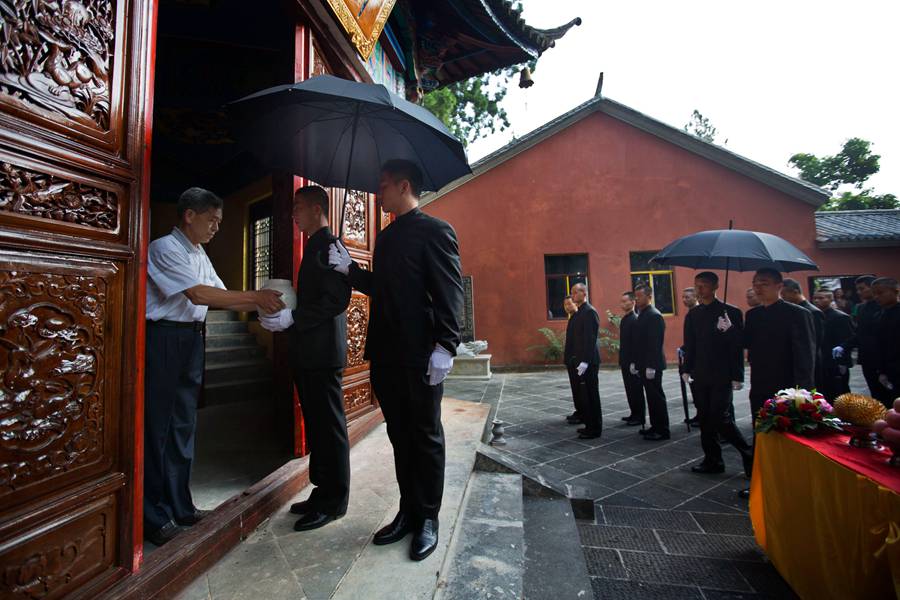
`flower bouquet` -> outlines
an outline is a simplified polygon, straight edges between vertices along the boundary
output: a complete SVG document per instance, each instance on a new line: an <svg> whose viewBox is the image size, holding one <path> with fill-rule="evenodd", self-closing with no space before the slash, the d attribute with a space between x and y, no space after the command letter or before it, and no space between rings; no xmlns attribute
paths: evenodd
<svg viewBox="0 0 900 600"><path fill-rule="evenodd" d="M766 400L758 415L756 426L757 432L782 431L791 431L797 433L815 430L821 427L841 430L841 420L833 415L833 408L821 394L798 388L779 390L773 398Z"/></svg>

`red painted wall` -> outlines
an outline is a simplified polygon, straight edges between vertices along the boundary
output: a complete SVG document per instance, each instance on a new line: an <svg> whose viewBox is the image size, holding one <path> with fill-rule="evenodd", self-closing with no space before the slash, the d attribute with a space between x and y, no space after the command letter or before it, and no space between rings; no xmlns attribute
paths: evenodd
<svg viewBox="0 0 900 600"><path fill-rule="evenodd" d="M526 348L543 342L537 328L548 327L563 331L566 322L547 320L544 254L588 253L590 299L606 324L605 308L617 312L621 292L630 288L629 251L657 250L676 238L699 230L726 228L731 218L736 228L763 231L785 237L818 263L821 275L868 273L900 277L900 248L821 250L815 247L814 207L601 113L595 113L425 206L423 211L451 222L459 235L463 273L473 276L476 339L487 339L494 365L541 363L539 354ZM676 315L666 318L666 355L673 362L676 347L681 344L684 308L680 303L680 289L692 285L693 270L676 268L673 282L676 292ZM745 310L744 294L752 273L731 273L728 300ZM804 283L812 271L791 274Z"/></svg>

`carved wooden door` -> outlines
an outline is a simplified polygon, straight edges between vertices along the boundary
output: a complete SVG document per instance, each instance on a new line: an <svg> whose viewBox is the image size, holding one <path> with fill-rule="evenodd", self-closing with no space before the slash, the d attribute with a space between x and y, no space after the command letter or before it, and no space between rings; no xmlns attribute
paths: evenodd
<svg viewBox="0 0 900 600"><path fill-rule="evenodd" d="M142 274L146 240L146 167L149 151L145 144L152 84L152 3L148 0L0 0L0 361L0 598L90 597L140 564L140 484L144 295Z"/></svg>

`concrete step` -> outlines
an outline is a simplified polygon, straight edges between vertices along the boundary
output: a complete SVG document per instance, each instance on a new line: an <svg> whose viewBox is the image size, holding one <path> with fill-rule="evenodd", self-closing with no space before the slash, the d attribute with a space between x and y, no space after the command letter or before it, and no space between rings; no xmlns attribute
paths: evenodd
<svg viewBox="0 0 900 600"><path fill-rule="evenodd" d="M207 335L217 335L239 333L248 333L248 324L244 321L228 321L224 320L222 321L217 321L207 322L206 327Z"/></svg>
<svg viewBox="0 0 900 600"><path fill-rule="evenodd" d="M219 363L206 365L205 374L205 386L208 390L210 385L231 383L251 379L257 380L271 378L272 364L264 358L249 358L244 360Z"/></svg>
<svg viewBox="0 0 900 600"><path fill-rule="evenodd" d="M500 598L519 599L523 597L523 578L525 566L523 519L523 492L521 475L475 471L470 478L462 511L440 574L434 598L438 600L478 600L486 598Z"/></svg>
<svg viewBox="0 0 900 600"><path fill-rule="evenodd" d="M258 346L245 345L243 346L231 346L207 348L205 355L207 368L212 365L233 362L237 362L248 359L254 359L264 356L265 352L265 348Z"/></svg>
<svg viewBox="0 0 900 600"><path fill-rule="evenodd" d="M257 342L256 338L252 333L243 333L219 334L207 334L206 339L206 343L207 353L210 349L217 348L228 347L257 346Z"/></svg>
<svg viewBox="0 0 900 600"><path fill-rule="evenodd" d="M239 321L239 312L228 310L208 310L206 319L207 323L213 322L232 321Z"/></svg>
<svg viewBox="0 0 900 600"><path fill-rule="evenodd" d="M210 406L255 400L271 394L272 382L270 377L229 381L222 383L207 383L204 387L204 401L206 406Z"/></svg>
<svg viewBox="0 0 900 600"><path fill-rule="evenodd" d="M570 499L561 496L553 497L549 495L531 495L526 493L523 504L524 514L525 561L523 583L523 598L527 600L553 599L558 600L578 599L585 600L592 598L592 588Z"/></svg>

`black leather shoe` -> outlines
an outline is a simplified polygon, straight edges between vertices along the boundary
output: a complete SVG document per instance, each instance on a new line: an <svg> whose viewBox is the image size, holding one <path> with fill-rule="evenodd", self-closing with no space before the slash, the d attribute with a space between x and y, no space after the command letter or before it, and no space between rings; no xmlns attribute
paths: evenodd
<svg viewBox="0 0 900 600"><path fill-rule="evenodd" d="M157 546L162 546L175 537L183 530L173 521L168 521L163 527L156 531L146 534L145 538Z"/></svg>
<svg viewBox="0 0 900 600"><path fill-rule="evenodd" d="M580 431L578 435L578 439L595 439L601 437L601 432L593 432L584 430L586 431Z"/></svg>
<svg viewBox="0 0 900 600"><path fill-rule="evenodd" d="M315 506L311 502L308 498L307 500L291 504L290 512L299 515L303 515L315 511Z"/></svg>
<svg viewBox="0 0 900 600"><path fill-rule="evenodd" d="M195 524L213 512L214 511L208 510L195 509L193 513L185 518L176 520L179 525L186 526L190 526Z"/></svg>
<svg viewBox="0 0 900 600"><path fill-rule="evenodd" d="M666 432L667 433L661 433L654 431L644 435L644 439L650 441L661 441L670 439L670 433Z"/></svg>
<svg viewBox="0 0 900 600"><path fill-rule="evenodd" d="M750 489L748 488L746 489L740 490L737 494L739 498L744 499L749 499L750 497Z"/></svg>
<svg viewBox="0 0 900 600"><path fill-rule="evenodd" d="M643 436L651 435L656 433L656 430L651 427L650 428L639 430L638 433Z"/></svg>
<svg viewBox="0 0 900 600"><path fill-rule="evenodd" d="M412 522L406 514L399 512L391 523L376 532L373 538L374 545L385 545L394 543L402 539L413 530Z"/></svg>
<svg viewBox="0 0 900 600"><path fill-rule="evenodd" d="M692 426L694 426L699 427L700 423L698 414L693 417L688 419L683 420L685 421L684 422Z"/></svg>
<svg viewBox="0 0 900 600"><path fill-rule="evenodd" d="M435 550L438 543L438 529L439 527L437 519L424 519L421 526L416 529L412 541L410 548L410 558L415 561L420 561L426 558Z"/></svg>
<svg viewBox="0 0 900 600"><path fill-rule="evenodd" d="M573 414L566 417L566 422L569 424L582 424L583 422L582 418L578 415L573 413Z"/></svg>
<svg viewBox="0 0 900 600"><path fill-rule="evenodd" d="M622 417L621 419L622 421L627 422L632 421L636 419L636 417L632 415L628 415L630 416Z"/></svg>
<svg viewBox="0 0 900 600"><path fill-rule="evenodd" d="M626 427L627 426L639 426L643 424L643 420L635 419L630 419L625 422Z"/></svg>
<svg viewBox="0 0 900 600"><path fill-rule="evenodd" d="M314 510L305 514L294 523L294 531L305 531L319 528L339 518L344 515L332 515Z"/></svg>
<svg viewBox="0 0 900 600"><path fill-rule="evenodd" d="M691 471L694 473L705 474L715 474L724 473L725 468L723 463L703 463L691 467Z"/></svg>

